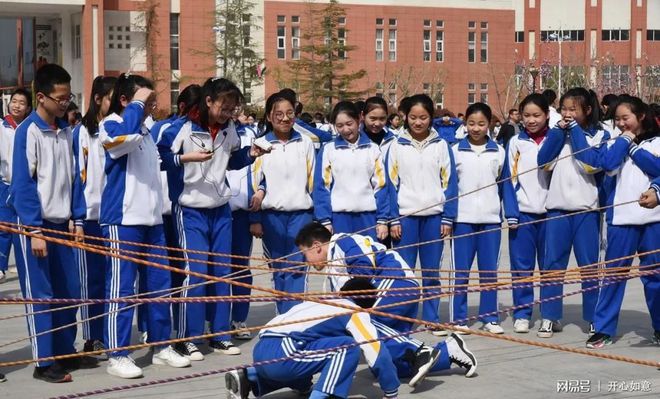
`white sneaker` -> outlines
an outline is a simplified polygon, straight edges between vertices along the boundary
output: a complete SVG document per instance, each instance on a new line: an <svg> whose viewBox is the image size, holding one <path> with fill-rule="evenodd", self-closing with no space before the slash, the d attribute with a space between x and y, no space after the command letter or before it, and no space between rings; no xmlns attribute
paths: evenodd
<svg viewBox="0 0 660 399"><path fill-rule="evenodd" d="M129 379L143 377L142 369L135 365L133 359L128 356L110 357L106 370L108 374L122 378Z"/></svg>
<svg viewBox="0 0 660 399"><path fill-rule="evenodd" d="M456 325L455 327L466 330L467 331L459 330L454 330L453 334L465 335L469 335L472 333L470 332L469 331L469 327L466 325Z"/></svg>
<svg viewBox="0 0 660 399"><path fill-rule="evenodd" d="M250 385L246 375L245 369L239 369L230 371L225 374L225 384L227 392L227 399L246 399L249 397L250 389Z"/></svg>
<svg viewBox="0 0 660 399"><path fill-rule="evenodd" d="M474 374L477 368L477 361L474 355L467 348L462 338L455 333L450 335L450 337L445 340L450 361L451 362L467 370L465 376L470 378Z"/></svg>
<svg viewBox="0 0 660 399"><path fill-rule="evenodd" d="M517 333L527 333L529 332L529 328L530 322L528 319L516 319L514 323L514 332Z"/></svg>
<svg viewBox="0 0 660 399"><path fill-rule="evenodd" d="M548 319L542 319L541 325L538 330L537 332L537 336L541 338L550 338L552 337L555 330L554 326L553 325L553 321L552 321Z"/></svg>
<svg viewBox="0 0 660 399"><path fill-rule="evenodd" d="M232 335L234 338L240 340L249 340L252 338L251 333L250 331L240 331ZM248 328L245 322L232 322L231 325L232 330L244 329Z"/></svg>
<svg viewBox="0 0 660 399"><path fill-rule="evenodd" d="M227 355L237 355L241 354L241 350L237 347L230 341L209 341L209 347L215 352Z"/></svg>
<svg viewBox="0 0 660 399"><path fill-rule="evenodd" d="M488 332L494 334L503 334L504 332L503 328L496 322L490 322L484 324L483 329Z"/></svg>
<svg viewBox="0 0 660 399"><path fill-rule="evenodd" d="M179 368L189 367L191 365L190 360L176 352L172 347L168 345L158 351L155 351L152 359L152 363L156 365L168 365L172 367Z"/></svg>
<svg viewBox="0 0 660 399"><path fill-rule="evenodd" d="M2 283L6 281L6 272L1 270L0 271L0 283Z"/></svg>

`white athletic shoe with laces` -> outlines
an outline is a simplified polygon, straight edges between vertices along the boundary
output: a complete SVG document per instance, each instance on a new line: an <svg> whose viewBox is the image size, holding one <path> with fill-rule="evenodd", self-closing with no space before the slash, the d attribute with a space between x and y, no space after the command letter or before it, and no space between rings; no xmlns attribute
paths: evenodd
<svg viewBox="0 0 660 399"><path fill-rule="evenodd" d="M134 364L133 359L128 356L118 356L109 358L108 364L106 370L108 374L122 378L129 379L142 377L143 373L141 368Z"/></svg>
<svg viewBox="0 0 660 399"><path fill-rule="evenodd" d="M528 333L529 331L530 321L527 319L516 319L514 323L514 332L517 333Z"/></svg>
<svg viewBox="0 0 660 399"><path fill-rule="evenodd" d="M490 322L484 324L483 329L488 332L494 334L503 334L504 332L503 328L496 322Z"/></svg>
<svg viewBox="0 0 660 399"><path fill-rule="evenodd" d="M465 376L465 377L469 377L473 376L477 368L477 361L474 355L467 348L463 339L455 333L450 335L445 341L451 363L453 363L467 370Z"/></svg>
<svg viewBox="0 0 660 399"><path fill-rule="evenodd" d="M189 367L191 365L190 360L183 356L173 349L173 347L168 345L168 346L154 352L152 360L152 363L156 365L168 365L172 367L179 368Z"/></svg>

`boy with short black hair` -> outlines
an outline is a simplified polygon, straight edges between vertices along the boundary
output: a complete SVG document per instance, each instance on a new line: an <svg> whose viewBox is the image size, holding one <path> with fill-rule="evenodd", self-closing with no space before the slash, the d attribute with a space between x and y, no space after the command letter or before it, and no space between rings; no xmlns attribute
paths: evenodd
<svg viewBox="0 0 660 399"><path fill-rule="evenodd" d="M32 233L32 237L20 234L16 260L20 285L24 297L44 299L55 298L67 298L76 299L80 297L79 274L74 262L72 247L47 242L43 236L54 236L60 238L65 236L40 231L42 228L64 232L68 232L68 223L72 216L72 191L73 173L72 132L67 123L61 120L72 98L70 83L71 78L67 71L55 64L48 64L41 67L36 74L34 84L37 102L36 110L30 114L16 130L13 154L12 177L9 202L15 210L21 230ZM27 304L29 335L39 335L31 340L34 359L75 353L74 343L76 336L76 325L50 333L43 333L76 322L76 308L34 314L34 312L46 311L61 306L44 304ZM69 370L96 367L96 359L88 357L76 357L55 362L51 360L38 362L33 374L34 378L55 383L72 381Z"/></svg>

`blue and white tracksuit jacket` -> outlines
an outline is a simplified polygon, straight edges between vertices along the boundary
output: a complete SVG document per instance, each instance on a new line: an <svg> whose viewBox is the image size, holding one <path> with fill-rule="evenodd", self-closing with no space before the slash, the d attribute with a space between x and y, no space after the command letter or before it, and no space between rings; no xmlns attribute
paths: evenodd
<svg viewBox="0 0 660 399"><path fill-rule="evenodd" d="M258 397L285 387L300 390L307 390L312 383L312 377L320 372L320 376L313 388L312 397L328 397L347 398L362 352L370 369L377 379L386 397L396 397L398 392L399 382L390 352L383 347L380 340L358 346L350 346L332 350L334 348L377 339L378 335L369 315L364 312L348 313L347 309L325 304L310 302L302 302L269 322L259 333L259 341L253 351L254 362L259 362L288 357L286 361L248 368L248 376L253 391ZM291 323L297 320L315 317L328 314L328 318L302 323ZM354 303L344 298L330 301L339 305L355 307ZM311 351L325 351L317 354Z"/></svg>
<svg viewBox="0 0 660 399"><path fill-rule="evenodd" d="M500 182L505 160L505 150L492 139L488 139L482 152L475 151L468 138L464 138L452 147L458 183L458 209L453 231L452 250L452 267L456 273L452 284L463 287L470 282L469 273L476 254L478 258L480 284L484 285L497 283L497 274L501 237L501 210L502 186ZM468 316L467 289L456 289L450 299L450 320L463 325ZM497 291L489 290L480 292L480 301L479 314L486 315L481 318L485 323L498 321L498 311Z"/></svg>
<svg viewBox="0 0 660 399"><path fill-rule="evenodd" d="M241 169L254 161L249 155L249 147L241 147L241 141L231 120L221 127L214 138L206 129L189 120L181 120L171 125L162 135L158 147L164 167L168 170L169 193L173 204L179 239L179 244L182 249L223 254L211 257L207 255L184 252L185 270L222 277L232 273L231 258L225 254L231 253L232 216L229 201L232 195L226 180L226 170L231 169ZM230 302L217 302L212 304L194 303L181 303L180 308L178 334L180 338L203 335L205 316L208 307L211 315L211 331L215 333L230 330ZM212 296L228 296L230 292L229 283L217 283L210 286L199 285L205 279L188 275L183 282L183 287L193 286L181 293L182 297L197 297L206 295L208 289ZM180 162L181 155L205 150L213 151L213 156L209 161L184 163ZM229 335L222 335L214 338L219 341L229 340ZM226 265L208 265L207 261L220 262Z"/></svg>
<svg viewBox="0 0 660 399"><path fill-rule="evenodd" d="M13 208L6 203L9 197L9 187L11 180L11 175L13 152L15 129L8 121L2 120L0 122L0 222L16 223L16 214ZM13 241L18 238L8 232L0 231L0 271L6 272L8 269L9 256ZM16 249L18 243L14 244Z"/></svg>
<svg viewBox="0 0 660 399"><path fill-rule="evenodd" d="M105 183L101 198L99 221L105 238L118 240L107 244L113 249L147 252L146 260L155 263L167 263L162 259L155 256L167 256L163 248L146 248L132 246L130 241L165 247L165 241L162 220L163 203L158 153L152 137L144 123L145 118L144 105L141 101L133 101L123 110L122 115L113 113L102 120L99 127L99 138L106 152L104 175ZM111 299L135 294L135 280L139 272L141 281L147 282L141 288L150 292L171 288L171 272L154 267L139 266L135 263L108 256L107 260L106 297ZM130 344L133 308L126 308L126 304L108 303L105 309L109 314L105 324L104 337L106 348L113 349ZM171 330L170 308L169 304L151 303L147 305L147 331L150 342L169 339ZM112 356L126 356L128 351L121 350L112 352Z"/></svg>
<svg viewBox="0 0 660 399"><path fill-rule="evenodd" d="M456 143L461 140L457 136L457 130L463 125L463 121L457 118L450 118L448 123L444 123L443 118L437 118L433 120L433 127L438 133L440 137L449 143L450 146Z"/></svg>
<svg viewBox="0 0 660 399"><path fill-rule="evenodd" d="M332 141L334 138L331 132L318 128L308 124L300 119L296 119L293 129L298 133L310 139L313 143L315 150L319 150L324 143Z"/></svg>
<svg viewBox="0 0 660 399"><path fill-rule="evenodd" d="M369 234L376 239L375 228L376 223L386 225L389 217L389 201L382 153L378 145L374 143L364 134L360 134L357 141L351 145L339 135L334 141L323 146L317 157L315 172L315 184L313 193L315 218L325 225L331 225L335 233L352 233Z"/></svg>
<svg viewBox="0 0 660 399"><path fill-rule="evenodd" d="M68 232L68 223L72 215L72 190L73 172L72 133L70 128L64 121L56 120L56 126L51 126L34 111L16 129L14 142L9 203L16 212L18 224L29 231L38 232L42 228ZM79 269L71 261L73 254L71 247L47 242L48 255L44 258L36 258L32 252L31 238L22 234L18 236L19 245L16 249L17 267L22 294L27 298L68 298L75 299L80 297ZM39 335L31 340L32 353L34 358L75 353L74 343L76 335L76 326L49 333L44 332L76 322L76 308L47 312L61 306L45 304L27 304L26 309L29 335ZM41 361L37 366L48 366L54 361ZM58 235L44 232L46 236ZM31 314L42 311L46 313Z"/></svg>
<svg viewBox="0 0 660 399"><path fill-rule="evenodd" d="M423 284L428 289L424 294L439 298L439 268L442 258L443 243L440 239L442 224L452 225L457 213L457 189L455 167L452 153L446 141L440 138L435 130L431 129L429 137L421 142L414 140L406 131L390 145L386 164L388 170L391 219L391 225L401 224L402 233L401 240L393 242L395 248L401 246L400 254L411 267L416 266L418 254L422 268ZM430 299L423 303L423 319L432 322L438 322L439 299ZM419 247L414 244L434 240L433 243Z"/></svg>
<svg viewBox="0 0 660 399"><path fill-rule="evenodd" d="M285 258L285 261L271 262L271 267L278 269L291 269L295 271L306 271L305 267L295 262L302 262L303 258L295 244L295 237L301 228L313 220L313 208L312 194L314 183L315 152L312 140L292 130L289 140L282 142L270 131L263 136L273 145L272 151L258 158L252 166L252 187L255 192L260 189L266 191L261 207L262 211L250 214L251 223L261 223L263 227L263 242L265 255L271 259ZM277 270L273 274L274 289L287 292L301 293L305 291L306 283L306 274L301 272L295 273ZM281 301L277 303L279 313L283 313L296 303L293 301Z"/></svg>
<svg viewBox="0 0 660 399"><path fill-rule="evenodd" d="M538 158L539 165L544 165L545 169L552 172L552 176L546 201L547 217L551 219L546 222L546 244L543 270L552 272L566 269L572 247L579 267L590 265L593 271L599 257L599 211L574 214L572 213L597 208L599 204L599 186L602 180L601 169L594 165L581 161L579 155L570 155L579 150L575 147L575 135L584 134L590 146L602 146L609 138L609 133L602 129L592 128L585 131L575 121L565 129L554 128L550 130L539 151ZM541 303L541 314L544 319L557 320L562 318L562 299ZM598 294L596 289L583 292L583 317L585 321L591 321ZM563 285L541 285L541 300L563 294ZM593 287L596 283L587 281L582 284L583 289Z"/></svg>
<svg viewBox="0 0 660 399"><path fill-rule="evenodd" d="M538 144L524 130L511 138L508 145L504 170L502 175L504 196L503 196L505 216L510 226L521 225L514 229L509 229L509 250L512 273L514 279L522 279L532 277L538 260L539 270L543 270L545 252L546 212L545 205L550 182L551 172L539 167L537 160L539 148L543 145L544 141ZM514 283L513 293L514 313L514 319L520 318L529 320L532 316L532 306L521 306L534 302L534 288L528 284L520 284Z"/></svg>
<svg viewBox="0 0 660 399"><path fill-rule="evenodd" d="M599 164L614 181L614 189L609 194L607 202L608 208L606 212L608 243L605 260L607 268L628 267L632 264L632 255L639 253L641 272L654 273L641 277L644 287L644 291L654 331L660 330L660 276L657 272L659 268L660 257L659 253L648 253L660 249L660 206L653 209L643 208L636 203L641 193L647 190L649 185L657 190L660 174L660 137L653 137L636 144L629 137L619 136L615 141L606 147L591 149L583 153L584 161ZM619 314L624 295L626 280L612 283L606 276L601 287L595 310L594 325L596 331L612 336L616 335ZM587 149L586 139L581 135L576 138L577 146Z"/></svg>

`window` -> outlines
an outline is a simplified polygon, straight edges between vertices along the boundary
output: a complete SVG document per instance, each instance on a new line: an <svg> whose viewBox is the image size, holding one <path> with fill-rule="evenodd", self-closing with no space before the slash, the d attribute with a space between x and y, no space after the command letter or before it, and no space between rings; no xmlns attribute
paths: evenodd
<svg viewBox="0 0 660 399"><path fill-rule="evenodd" d="M516 31L515 34L515 42L518 43L524 43L524 39L525 35L524 36L524 31Z"/></svg>
<svg viewBox="0 0 660 399"><path fill-rule="evenodd" d="M389 104L391 105L395 105L397 102L397 97L396 92L390 92L388 96L389 98Z"/></svg>
<svg viewBox="0 0 660 399"><path fill-rule="evenodd" d="M117 46L118 49L122 49L123 48L123 44L122 43L118 43Z"/></svg>
<svg viewBox="0 0 660 399"><path fill-rule="evenodd" d="M444 21L442 20L436 20L436 28L444 28Z"/></svg>
<svg viewBox="0 0 660 399"><path fill-rule="evenodd" d="M286 21L286 17L283 15L277 15L277 22L280 23L285 23Z"/></svg>
<svg viewBox="0 0 660 399"><path fill-rule="evenodd" d="M469 21L468 24L468 28L471 29L475 29L476 27L476 21Z"/></svg>
<svg viewBox="0 0 660 399"><path fill-rule="evenodd" d="M347 57L346 51L344 50L346 43L346 29L344 28L339 28L337 32L338 36L338 43L340 47L338 51L338 57L341 59L346 59Z"/></svg>
<svg viewBox="0 0 660 399"><path fill-rule="evenodd" d="M395 29L390 29L388 38L389 40L389 61L396 61L397 41L397 30Z"/></svg>
<svg viewBox="0 0 660 399"><path fill-rule="evenodd" d="M423 92L428 95L430 91L431 87L430 83L423 83Z"/></svg>
<svg viewBox="0 0 660 399"><path fill-rule="evenodd" d="M81 24L76 24L72 26L72 51L74 59L81 59Z"/></svg>
<svg viewBox="0 0 660 399"><path fill-rule="evenodd" d="M481 83L480 86L480 101L484 103L488 103L488 83Z"/></svg>
<svg viewBox="0 0 660 399"><path fill-rule="evenodd" d="M602 30L602 40L605 41L628 41L629 39L629 34L630 36L629 30L625 30L621 29L622 30Z"/></svg>
<svg viewBox="0 0 660 399"><path fill-rule="evenodd" d="M468 32L468 62L474 63L475 61L476 36L476 32Z"/></svg>
<svg viewBox="0 0 660 399"><path fill-rule="evenodd" d="M383 18L376 18L376 25L383 25L384 22L382 21L384 21Z"/></svg>
<svg viewBox="0 0 660 399"><path fill-rule="evenodd" d="M298 16L292 16L291 18L291 22L294 23L299 23L300 21L300 17ZM282 22L284 22L283 20Z"/></svg>
<svg viewBox="0 0 660 399"><path fill-rule="evenodd" d="M541 31L541 41L547 42L558 41L584 41L584 30L564 30L562 31Z"/></svg>
<svg viewBox="0 0 660 399"><path fill-rule="evenodd" d="M426 63L427 62L431 61L431 31L429 30L424 30L423 33L423 59Z"/></svg>
<svg viewBox="0 0 660 399"><path fill-rule="evenodd" d="M170 13L170 69L174 70L178 70L180 62L179 45L179 19L180 15L177 13ZM120 39L119 35L117 39Z"/></svg>
<svg viewBox="0 0 660 399"><path fill-rule="evenodd" d="M625 90L629 86L631 82L630 69L628 65L604 65L602 71L602 78L604 87L611 92L615 92Z"/></svg>
<svg viewBox="0 0 660 399"><path fill-rule="evenodd" d="M300 27L295 26L291 28L291 37L292 35L291 44L291 58L295 60L301 59L300 58Z"/></svg>
<svg viewBox="0 0 660 399"><path fill-rule="evenodd" d="M424 27L431 27L431 20L425 20L423 21Z"/></svg>
<svg viewBox="0 0 660 399"><path fill-rule="evenodd" d="M468 91L475 91L476 89L476 84L474 83L468 83Z"/></svg>
<svg viewBox="0 0 660 399"><path fill-rule="evenodd" d="M660 41L660 30L647 30L647 40L650 41Z"/></svg>
<svg viewBox="0 0 660 399"><path fill-rule="evenodd" d="M116 30L119 32L122 31L122 26L117 26Z"/></svg>
<svg viewBox="0 0 660 399"><path fill-rule="evenodd" d="M395 81L391 81L388 85L388 89L391 91L396 90L397 86L396 82Z"/></svg>
<svg viewBox="0 0 660 399"><path fill-rule="evenodd" d="M337 19L339 25L345 25L346 23L346 17L341 16L343 17L338 17L338 21Z"/></svg>
<svg viewBox="0 0 660 399"><path fill-rule="evenodd" d="M436 61L440 62L444 61L444 54L443 50L444 38L444 32L442 31L436 31Z"/></svg>
<svg viewBox="0 0 660 399"><path fill-rule="evenodd" d="M488 94L487 92L484 92L480 93L480 102L488 104Z"/></svg>
<svg viewBox="0 0 660 399"><path fill-rule="evenodd" d="M280 59L285 59L286 53L285 54L286 50L285 42L286 38L285 33L285 26L278 26L277 29L277 58Z"/></svg>
<svg viewBox="0 0 660 399"><path fill-rule="evenodd" d="M117 40L123 40L123 35L117 35Z"/></svg>
<svg viewBox="0 0 660 399"><path fill-rule="evenodd" d="M474 93L468 93L468 105L474 104L476 101L476 94Z"/></svg>
<svg viewBox="0 0 660 399"><path fill-rule="evenodd" d="M480 86L480 90L483 91L488 91L488 83L481 83Z"/></svg>
<svg viewBox="0 0 660 399"><path fill-rule="evenodd" d="M390 18L389 21L389 25L392 26L396 26L397 24L397 19L393 18Z"/></svg>
<svg viewBox="0 0 660 399"><path fill-rule="evenodd" d="M482 32L484 31L480 32L481 39L480 56L480 60L483 64L484 63L488 62L488 32Z"/></svg>
<svg viewBox="0 0 660 399"><path fill-rule="evenodd" d="M176 114L178 111L178 107L177 100L180 93L180 91L179 82L171 82L170 96L171 108L171 112Z"/></svg>
<svg viewBox="0 0 660 399"><path fill-rule="evenodd" d="M109 26L109 31L114 31L114 26Z"/></svg>
<svg viewBox="0 0 660 399"><path fill-rule="evenodd" d="M483 29L488 29L488 22L483 21L483 22L480 23L480 28Z"/></svg>
<svg viewBox="0 0 660 399"><path fill-rule="evenodd" d="M383 29L376 29L376 40L375 44L376 50L376 61L383 61Z"/></svg>

